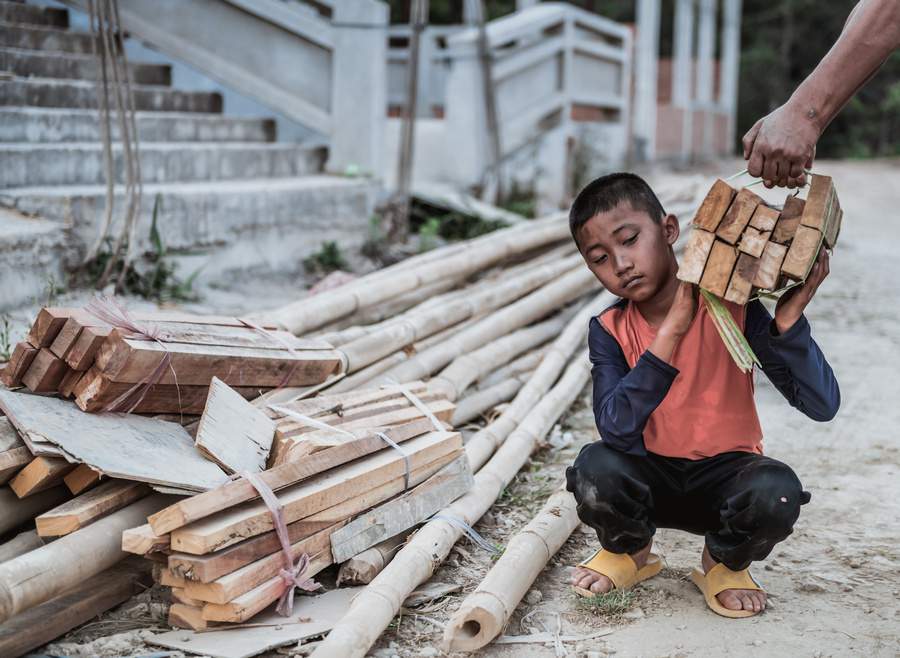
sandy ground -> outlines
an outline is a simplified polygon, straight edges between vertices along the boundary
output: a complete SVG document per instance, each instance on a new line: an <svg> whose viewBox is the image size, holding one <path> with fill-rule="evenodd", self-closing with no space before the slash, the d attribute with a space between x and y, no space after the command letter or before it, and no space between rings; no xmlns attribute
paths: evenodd
<svg viewBox="0 0 900 658"><path fill-rule="evenodd" d="M764 376L758 380L757 398L768 454L793 466L813 499L804 509L793 535L752 571L770 593L770 609L756 618L730 621L712 614L686 576L699 562L702 538L675 531L659 531L655 550L665 558L666 569L608 612L581 603L565 585L569 567L598 547L593 531L579 527L544 571L504 632L511 635L560 629L563 635L588 635L608 628L608 636L561 645L572 656L658 657L781 656L797 657L900 656L900 567L897 522L900 511L900 376L900 295L895 282L900 279L900 223L895 216L900 205L900 162L821 162L815 169L834 176L845 214L841 241L832 262L832 273L808 312L814 333L838 376L844 401L835 421L818 425L789 407ZM494 543L504 545L561 482L563 472L582 444L596 439L587 390L552 433L552 444L538 454L476 528ZM372 652L381 658L440 655L441 626L492 565L492 558L464 539L431 581L462 584L462 593L450 595L392 623ZM160 628L163 610L144 596L107 617L105 635L140 626ZM78 655L139 655L155 651L131 632L118 647L58 645L57 652ZM495 657L565 655L548 644L488 646L480 655ZM97 636L96 632L70 635L70 641ZM741 168L730 162L719 174ZM783 200L783 191L771 198Z"/></svg>

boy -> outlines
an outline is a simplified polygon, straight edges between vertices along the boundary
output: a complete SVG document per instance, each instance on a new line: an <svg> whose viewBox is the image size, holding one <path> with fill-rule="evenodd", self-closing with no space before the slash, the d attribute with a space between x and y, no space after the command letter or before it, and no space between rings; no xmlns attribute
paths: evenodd
<svg viewBox="0 0 900 658"><path fill-rule="evenodd" d="M802 506L811 498L789 466L762 454L762 434L753 398L753 375L736 368L694 286L678 281L674 245L680 234L676 217L667 215L647 183L633 174L613 174L596 179L581 191L570 210L570 230L587 265L603 285L622 299L589 323L589 352L592 365L594 415L602 440L585 446L567 473L567 489L575 494L580 520L596 530L602 549L573 570L572 585L585 597L630 586L660 572L661 562L650 550L656 527L670 527L706 536L701 566L692 576L712 610L726 617L750 617L765 609L765 594L748 573L750 562L763 559L790 534ZM803 312L829 271L828 256L823 249L806 282L780 297L773 318L758 300L744 307L724 302L760 360L764 372L789 403L816 421L829 421L837 412L841 398L833 372L812 337Z"/></svg>

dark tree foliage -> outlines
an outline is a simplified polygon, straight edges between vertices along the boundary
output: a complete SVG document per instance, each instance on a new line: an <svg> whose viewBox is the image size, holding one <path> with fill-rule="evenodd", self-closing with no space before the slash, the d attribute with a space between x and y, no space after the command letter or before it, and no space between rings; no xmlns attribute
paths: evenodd
<svg viewBox="0 0 900 658"><path fill-rule="evenodd" d="M738 107L738 139L760 118L787 100L793 91L815 67L837 38L856 0L743 0L741 59ZM900 155L900 51L891 56L877 75L873 77L837 117L819 141L817 152L819 157L864 157ZM636 0L570 0L571 4L624 23L633 23ZM460 23L463 0L430 0L430 21L436 24ZM662 0L660 53L662 57L672 56L674 0ZM513 12L516 0L485 0L489 18L494 18ZM410 0L390 0L392 22L408 22Z"/></svg>

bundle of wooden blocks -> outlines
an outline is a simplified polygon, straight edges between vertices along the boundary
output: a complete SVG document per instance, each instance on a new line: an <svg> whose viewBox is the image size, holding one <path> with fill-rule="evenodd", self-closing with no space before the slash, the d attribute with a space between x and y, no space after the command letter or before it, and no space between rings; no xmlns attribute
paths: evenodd
<svg viewBox="0 0 900 658"><path fill-rule="evenodd" d="M777 291L789 283L804 281L813 265L823 243L830 250L837 242L843 215L831 177L813 174L806 201L790 195L781 210L766 205L760 197L745 187L737 192L724 180L717 180L698 209L678 274L680 280L696 284L713 294L740 305L746 304L758 290Z"/></svg>
<svg viewBox="0 0 900 658"><path fill-rule="evenodd" d="M73 398L83 411L100 411L147 379L167 355L171 360L156 383L148 387L134 412L198 414L203 410L211 377L218 377L246 398L253 398L270 389L281 386L306 386L318 384L340 368L340 355L325 341L302 339L271 326L256 329L234 317L202 316L173 312L133 313L135 321L152 326L159 334L158 340L134 338L125 330L113 328L82 308L42 308L24 342L17 344L0 379L7 387L24 386L36 393L57 393L64 398Z"/></svg>
<svg viewBox="0 0 900 658"><path fill-rule="evenodd" d="M242 412L239 418L211 412L209 404L197 431L196 444L228 470L229 458L222 454L242 436L271 436L266 468L258 476L274 491L282 507L294 563L303 553L311 557L305 576L310 578L333 563L342 562L387 538L400 534L450 503L470 488L472 477L460 435L447 426L455 406L418 381L405 387L391 386L277 404L256 401L258 416ZM148 517L148 524L123 532L122 549L154 560L156 581L172 588L171 625L199 629L220 623L244 622L277 601L285 585L279 574L285 563L270 511L246 479L237 479L204 493L180 501Z"/></svg>

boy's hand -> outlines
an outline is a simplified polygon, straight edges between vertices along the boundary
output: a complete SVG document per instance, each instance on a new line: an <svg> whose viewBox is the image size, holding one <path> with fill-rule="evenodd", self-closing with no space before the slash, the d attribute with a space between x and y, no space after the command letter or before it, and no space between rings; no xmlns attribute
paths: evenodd
<svg viewBox="0 0 900 658"><path fill-rule="evenodd" d="M672 304L660 328L660 333L665 333L680 339L688 330L697 312L699 296L699 289L696 285L685 282L680 282Z"/></svg>
<svg viewBox="0 0 900 658"><path fill-rule="evenodd" d="M804 283L789 290L780 298L776 306L774 320L779 334L785 334L799 319L814 296L818 288L830 272L830 257L823 245L809 275Z"/></svg>

